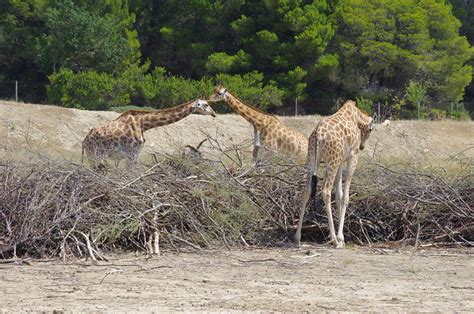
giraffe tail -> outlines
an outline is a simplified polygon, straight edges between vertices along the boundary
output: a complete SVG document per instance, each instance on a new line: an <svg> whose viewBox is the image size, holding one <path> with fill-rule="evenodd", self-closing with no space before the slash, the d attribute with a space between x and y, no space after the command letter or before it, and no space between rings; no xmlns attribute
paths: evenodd
<svg viewBox="0 0 474 314"><path fill-rule="evenodd" d="M310 180L311 182L310 199L314 199L316 197L317 189L318 178L317 175L317 170L320 162L321 156L321 154L320 147L322 143L320 141L316 140L315 139L315 143L313 149L309 154L310 171L312 172L307 174L312 176Z"/></svg>
<svg viewBox="0 0 474 314"><path fill-rule="evenodd" d="M311 186L310 199L314 199L316 195L317 189L317 181L318 179L316 174L314 174L312 175Z"/></svg>
<svg viewBox="0 0 474 314"><path fill-rule="evenodd" d="M300 213L298 223L297 230L295 234L295 241L298 246L300 244L302 227L304 215L308 201L310 200L310 196L315 196L316 194L317 177L315 175L317 167L319 163L320 155L320 146L318 142L317 137L314 132L309 139L308 154L307 165L306 180L301 202L300 209Z"/></svg>

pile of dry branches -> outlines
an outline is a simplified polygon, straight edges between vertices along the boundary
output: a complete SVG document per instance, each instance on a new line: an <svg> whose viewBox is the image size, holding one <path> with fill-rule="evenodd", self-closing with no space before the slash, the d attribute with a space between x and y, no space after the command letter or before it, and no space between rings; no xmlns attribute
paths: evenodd
<svg viewBox="0 0 474 314"><path fill-rule="evenodd" d="M243 245L273 245L292 241L298 216L304 169L287 160L272 157L256 167L251 163L243 161L241 147L224 147L209 137L207 157L159 156L153 165L141 166L129 171L114 170L105 175L98 174L81 165L53 160L32 164L5 161L0 166L0 258L19 256L35 256L90 257L94 259L106 259L107 252L123 249L159 253L160 248L172 249ZM459 176L448 182L440 176L422 173L398 172L382 166L368 164L360 166L353 185L345 232L347 240L362 244L369 244L375 241L401 241L411 244L444 243L472 245L474 240L474 195L472 176ZM318 206L306 215L304 234L306 240L325 241L327 236L326 219L323 207Z"/></svg>
<svg viewBox="0 0 474 314"><path fill-rule="evenodd" d="M345 227L345 237L353 242L364 245L370 245L374 242L398 242L402 244L429 246L436 245L453 245L474 246L474 175L467 172L450 177L439 174L432 170L420 171L397 167L390 167L366 161L358 167L351 187L351 200L346 214ZM316 240L321 241L327 233L327 222L322 201L316 199L317 208L308 219L313 222L306 234L312 234Z"/></svg>

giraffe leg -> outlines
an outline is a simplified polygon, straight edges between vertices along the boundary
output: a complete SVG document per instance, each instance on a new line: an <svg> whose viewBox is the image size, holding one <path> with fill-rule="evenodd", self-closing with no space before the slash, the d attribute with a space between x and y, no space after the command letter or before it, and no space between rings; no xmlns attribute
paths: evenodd
<svg viewBox="0 0 474 314"><path fill-rule="evenodd" d="M295 241L298 246L300 245L302 224L303 224L305 210L311 194L312 194L312 183L314 179L317 179L315 172L319 164L321 157L321 152L320 145L323 143L318 143L315 136L310 136L307 157L307 163L308 161L306 176L306 181L301 202L300 213L299 217L297 230L295 236ZM314 186L314 193L316 193L316 186Z"/></svg>
<svg viewBox="0 0 474 314"><path fill-rule="evenodd" d="M331 168L330 169L328 164L326 167L326 175L321 194L325 205L328 220L328 224L330 236L330 241L337 246L338 244L336 237L333 219L332 215L331 200L331 194L333 185L335 180L336 174L335 170Z"/></svg>
<svg viewBox="0 0 474 314"><path fill-rule="evenodd" d="M340 218L340 214L342 206L343 191L342 182L342 178L343 166L341 165L338 170L337 173L335 183L335 197L336 207L338 211Z"/></svg>
<svg viewBox="0 0 474 314"><path fill-rule="evenodd" d="M312 182L315 165L311 164L308 166L308 170L306 174L306 182L304 188L301 204L297 230L295 236L295 241L297 246L301 245L300 244L301 236L301 231L304 218L304 215L308 201L310 197L312 186Z"/></svg>
<svg viewBox="0 0 474 314"><path fill-rule="evenodd" d="M254 131L254 141L253 158L253 162L254 160L255 164L258 164L258 153L261 145L260 140L260 133L256 127L255 124L252 124Z"/></svg>
<svg viewBox="0 0 474 314"><path fill-rule="evenodd" d="M352 178L355 168L357 164L357 160L356 157L350 157L347 162L347 172L345 182L343 195L342 202L342 206L339 213L339 222L337 238L339 247L344 247L344 238L343 231L345 216L346 209L348 205L349 201L349 191Z"/></svg>

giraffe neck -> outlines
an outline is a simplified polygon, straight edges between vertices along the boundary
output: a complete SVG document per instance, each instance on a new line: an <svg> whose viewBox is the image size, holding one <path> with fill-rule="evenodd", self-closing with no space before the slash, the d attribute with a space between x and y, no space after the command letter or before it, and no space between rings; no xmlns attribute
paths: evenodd
<svg viewBox="0 0 474 314"><path fill-rule="evenodd" d="M367 128L370 123L371 119L371 117L366 114L359 109L360 108L355 107L355 112L353 115L355 118L355 123L357 124L358 128L362 130Z"/></svg>
<svg viewBox="0 0 474 314"><path fill-rule="evenodd" d="M244 119L253 124L259 129L272 122L279 121L276 117L270 115L263 112L261 112L256 109L252 108L245 104L239 99L228 91L227 98L227 102L232 109L243 117Z"/></svg>
<svg viewBox="0 0 474 314"><path fill-rule="evenodd" d="M122 115L128 114L132 115L138 120L141 128L143 132L150 129L161 126L167 125L178 121L186 117L192 113L195 108L194 101L191 101L171 108L155 111L130 111Z"/></svg>
<svg viewBox="0 0 474 314"><path fill-rule="evenodd" d="M351 101L348 101L343 107L341 112L345 115L357 125L359 129L365 129L369 124L372 118L358 108L356 106L355 102Z"/></svg>

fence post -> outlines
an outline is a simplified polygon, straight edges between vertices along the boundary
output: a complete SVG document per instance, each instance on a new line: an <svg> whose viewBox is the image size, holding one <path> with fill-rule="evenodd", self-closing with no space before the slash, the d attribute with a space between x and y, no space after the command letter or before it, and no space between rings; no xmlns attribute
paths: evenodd
<svg viewBox="0 0 474 314"><path fill-rule="evenodd" d="M15 101L18 102L18 82L19 81L15 80Z"/></svg>

